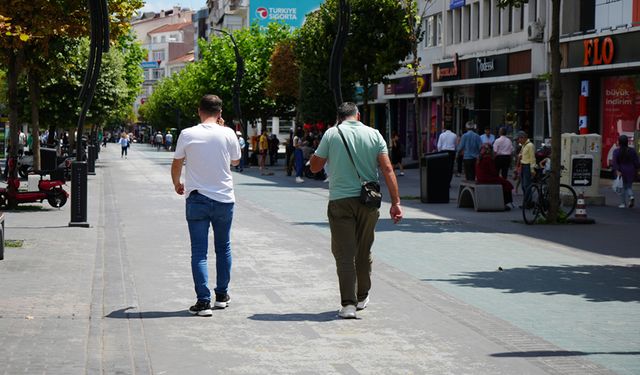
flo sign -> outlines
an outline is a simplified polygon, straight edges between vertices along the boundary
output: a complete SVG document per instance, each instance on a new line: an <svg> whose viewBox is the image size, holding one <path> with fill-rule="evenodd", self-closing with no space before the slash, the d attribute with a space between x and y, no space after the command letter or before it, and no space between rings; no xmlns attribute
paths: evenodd
<svg viewBox="0 0 640 375"><path fill-rule="evenodd" d="M297 28L301 27L304 22L306 15L314 10L318 9L323 0L252 0L250 3L250 13L251 23L257 22L260 26L265 27L272 22L282 22L292 27Z"/></svg>

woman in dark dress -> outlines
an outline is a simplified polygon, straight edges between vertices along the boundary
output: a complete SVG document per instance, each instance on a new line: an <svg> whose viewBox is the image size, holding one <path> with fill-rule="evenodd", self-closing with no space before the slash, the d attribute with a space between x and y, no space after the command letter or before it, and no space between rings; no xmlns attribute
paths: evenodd
<svg viewBox="0 0 640 375"><path fill-rule="evenodd" d="M507 180L499 176L498 172L495 165L492 146L489 144L483 144L480 150L480 154L476 164L476 182L479 184L498 184L502 185L504 202L505 202L505 210L510 210L509 204L513 202L512 193L513 185Z"/></svg>
<svg viewBox="0 0 640 375"><path fill-rule="evenodd" d="M403 153L398 134L394 131L392 132L391 145L391 162L394 168L398 167L400 171L398 175L400 176L404 176L404 171L402 163Z"/></svg>

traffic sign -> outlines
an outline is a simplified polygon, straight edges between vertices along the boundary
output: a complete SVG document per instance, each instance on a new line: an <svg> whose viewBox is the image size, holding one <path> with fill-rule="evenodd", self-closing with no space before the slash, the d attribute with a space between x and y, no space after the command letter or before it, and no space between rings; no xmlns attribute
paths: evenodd
<svg viewBox="0 0 640 375"><path fill-rule="evenodd" d="M593 170L593 155L582 154L580 155L572 155L571 172L571 186L592 186Z"/></svg>

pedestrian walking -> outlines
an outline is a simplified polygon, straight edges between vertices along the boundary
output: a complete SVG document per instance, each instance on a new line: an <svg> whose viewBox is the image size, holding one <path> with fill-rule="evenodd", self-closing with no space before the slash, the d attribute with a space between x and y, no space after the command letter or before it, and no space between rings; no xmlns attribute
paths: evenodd
<svg viewBox="0 0 640 375"><path fill-rule="evenodd" d="M295 135L293 139L294 155L294 162L296 177L295 179L296 183L303 183L304 179L302 177L303 172L305 163L303 153L303 139L304 133L301 127L298 127L296 131Z"/></svg>
<svg viewBox="0 0 640 375"><path fill-rule="evenodd" d="M499 172L502 178L507 179L512 156L513 152L513 144L511 140L506 135L506 130L503 126L499 130L499 137L494 141L493 146L493 150L495 154L495 164L496 168Z"/></svg>
<svg viewBox="0 0 640 375"><path fill-rule="evenodd" d="M173 142L173 136L170 132L166 132L168 133L165 136L165 146L168 151L171 151L171 147Z"/></svg>
<svg viewBox="0 0 640 375"><path fill-rule="evenodd" d="M160 151L161 147L162 147L164 138L161 132L159 130L155 136L154 140L157 152L158 151Z"/></svg>
<svg viewBox="0 0 640 375"><path fill-rule="evenodd" d="M238 138L238 141L241 152L241 156L240 160L239 165L235 166L236 171L241 172L243 172L244 166L244 152L246 145L247 145L245 140L242 135L242 131L236 131L236 134Z"/></svg>
<svg viewBox="0 0 640 375"><path fill-rule="evenodd" d="M518 158L518 163L520 167L519 177L524 197L523 202L528 203L528 189L532 182L532 169L535 165L536 162L535 157L535 152L533 143L529 139L527 133L523 131L518 131L516 135L518 143L522 146Z"/></svg>
<svg viewBox="0 0 640 375"><path fill-rule="evenodd" d="M266 168L266 160L269 149L269 136L266 128L264 126L261 134L258 141L259 161L259 168L262 175L267 175Z"/></svg>
<svg viewBox="0 0 640 375"><path fill-rule="evenodd" d="M616 176L622 179L623 187L617 191L620 198L620 203L619 208L634 207L634 198L632 186L635 179L640 168L640 162L636 151L628 146L628 137L625 135L620 135L618 139L618 148L613 153L612 161Z"/></svg>
<svg viewBox="0 0 640 375"><path fill-rule="evenodd" d="M209 227L213 227L214 245L216 260L216 280L214 308L226 308L230 299L228 289L230 279L232 259L230 240L230 234L233 216L235 199L232 176L230 166L238 166L241 156L240 146L235 132L230 128L221 125L222 102L217 95L205 95L200 101L198 112L201 124L182 130L178 138L171 169L171 175L175 191L180 195L186 195L186 215L191 243L191 267L197 301L189 310L191 314L201 316L212 316L211 295L208 282L208 249ZM185 180L181 181L182 168L186 159Z"/></svg>
<svg viewBox="0 0 640 375"><path fill-rule="evenodd" d="M119 143L121 147L121 158L123 158L127 159L129 143L129 140L126 133L122 131Z"/></svg>
<svg viewBox="0 0 640 375"><path fill-rule="evenodd" d="M317 173L321 171L328 160L332 164L332 169L329 190L328 217L331 234L331 250L335 258L342 306L338 314L342 318L356 318L356 310L363 310L369 302L369 293L371 285L371 249L374 239L374 233L379 214L378 208L365 205L360 199L363 182L378 182L378 166L382 172L389 190L391 202L390 215L395 224L403 218L397 182L384 139L378 131L365 125L359 121L360 117L356 104L347 101L338 107L338 117L341 124L327 130L310 162L312 172Z"/></svg>
<svg viewBox="0 0 640 375"><path fill-rule="evenodd" d="M457 153L463 152L463 164L466 181L475 181L475 168L476 160L479 155L480 148L482 144L480 137L475 131L476 125L469 121L465 126L467 130L461 138L457 148Z"/></svg>
<svg viewBox="0 0 640 375"><path fill-rule="evenodd" d="M480 137L482 144L488 144L492 145L495 141L495 135L491 133L491 129L488 125L484 128L484 132Z"/></svg>
<svg viewBox="0 0 640 375"><path fill-rule="evenodd" d="M454 166L456 157L456 153L457 135L450 130L448 125L438 138L437 145L437 151L442 152L447 152L449 156L449 183L451 182L453 175Z"/></svg>
<svg viewBox="0 0 640 375"><path fill-rule="evenodd" d="M391 145L391 163L395 170L396 166L399 170L398 176L404 176L404 169L402 164L403 152L402 146L400 142L400 138L397 131L392 132Z"/></svg>

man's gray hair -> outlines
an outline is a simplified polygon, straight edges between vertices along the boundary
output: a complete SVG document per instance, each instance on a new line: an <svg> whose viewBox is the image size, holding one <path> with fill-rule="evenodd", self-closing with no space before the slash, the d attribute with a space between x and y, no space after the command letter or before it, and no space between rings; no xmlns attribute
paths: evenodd
<svg viewBox="0 0 640 375"><path fill-rule="evenodd" d="M345 102L341 104L340 104L338 108L338 117L340 121L342 121L347 118L350 117L355 116L359 113L358 108L356 104L352 102Z"/></svg>

